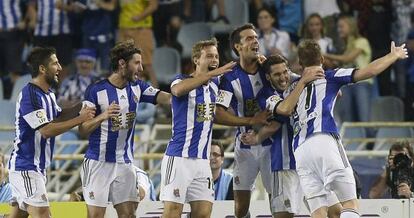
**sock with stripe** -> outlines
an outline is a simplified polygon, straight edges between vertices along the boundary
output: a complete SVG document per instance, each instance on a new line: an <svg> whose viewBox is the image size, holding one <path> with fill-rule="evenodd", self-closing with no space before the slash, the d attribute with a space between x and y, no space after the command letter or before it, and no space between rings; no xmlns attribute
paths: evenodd
<svg viewBox="0 0 414 218"><path fill-rule="evenodd" d="M348 208L346 209L344 209L341 211L340 218L360 218L360 215L356 210Z"/></svg>

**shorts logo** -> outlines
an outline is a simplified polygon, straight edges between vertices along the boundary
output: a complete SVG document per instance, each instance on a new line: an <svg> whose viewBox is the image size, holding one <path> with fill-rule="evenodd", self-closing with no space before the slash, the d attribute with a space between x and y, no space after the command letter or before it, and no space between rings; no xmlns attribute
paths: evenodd
<svg viewBox="0 0 414 218"><path fill-rule="evenodd" d="M287 198L284 202L284 204L286 208L290 208L291 206L289 198L288 200Z"/></svg>
<svg viewBox="0 0 414 218"><path fill-rule="evenodd" d="M240 184L240 180L238 176L236 176L235 178L234 176L234 181L236 185L239 185Z"/></svg>
<svg viewBox="0 0 414 218"><path fill-rule="evenodd" d="M42 200L46 202L49 200L47 199L46 194L42 194L41 197Z"/></svg>
<svg viewBox="0 0 414 218"><path fill-rule="evenodd" d="M174 189L173 192L174 196L178 198L180 197L179 189Z"/></svg>
<svg viewBox="0 0 414 218"><path fill-rule="evenodd" d="M94 193L95 192L89 192L89 197L91 200L95 200Z"/></svg>

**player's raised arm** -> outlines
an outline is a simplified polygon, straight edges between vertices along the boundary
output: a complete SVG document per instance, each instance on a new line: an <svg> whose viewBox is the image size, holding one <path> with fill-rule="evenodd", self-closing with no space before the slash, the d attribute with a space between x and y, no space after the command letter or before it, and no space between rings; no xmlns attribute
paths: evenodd
<svg viewBox="0 0 414 218"><path fill-rule="evenodd" d="M112 102L105 111L100 114L94 118L85 122L82 123L79 127L79 132L81 137L84 138L100 126L103 121L107 120L112 117L116 117L119 115L120 111L120 106L114 102Z"/></svg>
<svg viewBox="0 0 414 218"><path fill-rule="evenodd" d="M372 62L365 67L361 69L355 71L353 78L354 82L360 81L363 80L374 77L381 73L382 72L396 61L400 59L404 59L408 57L407 49L405 48L405 44L402 45L398 47L395 46L395 42L391 42L391 48L390 53Z"/></svg>

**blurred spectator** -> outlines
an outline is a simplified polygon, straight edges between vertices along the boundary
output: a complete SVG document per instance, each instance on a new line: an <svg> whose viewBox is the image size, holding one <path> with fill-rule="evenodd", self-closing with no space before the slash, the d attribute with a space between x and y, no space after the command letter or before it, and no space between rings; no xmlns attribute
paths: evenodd
<svg viewBox="0 0 414 218"><path fill-rule="evenodd" d="M345 42L346 48L343 54L339 55L329 54L324 54L325 58L332 61L338 61L342 67L354 67L360 69L369 64L371 60L371 49L367 39L359 35L358 28L356 24L355 19L349 16L341 16L338 21L338 31L339 35ZM352 86L346 86L341 89L343 96L337 100L337 109L340 121L343 122L347 121L351 122L364 121L369 121L370 108L370 104L372 93L372 86L373 80L371 79L359 82Z"/></svg>
<svg viewBox="0 0 414 218"><path fill-rule="evenodd" d="M407 74L406 94L405 99L405 104L406 120L413 121L414 121L414 67L414 9L411 15L411 28L407 38L407 42L406 42L409 53L409 57L406 62Z"/></svg>
<svg viewBox="0 0 414 218"><path fill-rule="evenodd" d="M153 21L152 14L157 10L158 6L158 0L153 0L149 1L145 0L120 0L120 7L118 41L124 41L128 39L134 39L135 45L141 49L142 60L143 64L144 72L150 80L153 87L158 87L158 82L156 78L155 73L152 66L152 59L154 47L155 44L153 38L154 38L152 29L153 25Z"/></svg>
<svg viewBox="0 0 414 218"><path fill-rule="evenodd" d="M87 48L92 48L97 52L97 56L100 64L100 75L107 73L110 69L110 64L109 55L110 49L113 45L114 34L113 36L115 27L113 25L113 12L116 6L117 0L97 0L93 1L87 0L77 0L78 4L83 5L84 9L82 16L82 47Z"/></svg>
<svg viewBox="0 0 414 218"><path fill-rule="evenodd" d="M22 14L21 1L0 1L0 11L1 15L0 20L0 76L5 79L5 85L4 85L6 96L7 98L10 94L11 88L15 81L19 76L22 71L22 55L24 43L24 32L26 25Z"/></svg>
<svg viewBox="0 0 414 218"><path fill-rule="evenodd" d="M7 180L7 174L8 174L7 170L5 166L5 162L3 153L0 152L0 203L7 203L11 200L12 196L12 192L11 187Z"/></svg>
<svg viewBox="0 0 414 218"><path fill-rule="evenodd" d="M318 42L319 45L323 54L328 53L333 53L335 49L333 46L333 42L331 38L325 36L324 31L324 22L321 16L317 13L314 13L309 15L306 20L304 25L302 37L305 39L312 39Z"/></svg>
<svg viewBox="0 0 414 218"><path fill-rule="evenodd" d="M210 161L210 165L212 172L214 184L215 200L234 200L233 191L233 175L223 170L222 166L224 162L224 148L222 144L218 141L213 140L211 144Z"/></svg>
<svg viewBox="0 0 414 218"><path fill-rule="evenodd" d="M64 80L59 90L59 94L58 101L60 106L64 108L71 106L83 100L84 98L84 94L88 86L98 80L95 70L96 58L96 54L94 50L90 49L79 49L76 53L75 58L76 70L75 74L72 75Z"/></svg>
<svg viewBox="0 0 414 218"><path fill-rule="evenodd" d="M258 36L260 53L266 56L269 56L275 54L279 54L283 56L287 59L289 59L291 52L292 47L289 35L287 32L276 29L274 26L276 20L274 15L270 8L264 7L258 11L258 21L257 19L258 27Z"/></svg>
<svg viewBox="0 0 414 218"><path fill-rule="evenodd" d="M321 17L325 17L340 13L340 11L336 0L304 0L303 4L304 10L304 15L305 17L309 17L311 15L316 13L320 15Z"/></svg>
<svg viewBox="0 0 414 218"><path fill-rule="evenodd" d="M156 106L152 104L143 102L140 102L138 105L136 113L137 113L136 120L136 124L144 124L152 126L154 123L155 122ZM147 77L141 71L139 74L139 79L145 81L150 84Z"/></svg>
<svg viewBox="0 0 414 218"><path fill-rule="evenodd" d="M177 35L183 21L181 19L183 15L182 10L184 4L182 0L159 0L158 8L153 15L154 23L158 24L153 26L154 33L158 48L159 47L165 45L176 48L178 43L176 40Z"/></svg>
<svg viewBox="0 0 414 218"><path fill-rule="evenodd" d="M72 42L71 31L69 27L69 23L68 12L75 12L81 10L80 6L66 0L58 0L54 1L46 0L30 0L28 6L28 16L30 17L29 28L34 28L34 45L44 47L46 46L55 47L59 61L62 66L63 70L59 75L62 80L67 74L67 66L71 63L72 53Z"/></svg>
<svg viewBox="0 0 414 218"><path fill-rule="evenodd" d="M279 23L279 27L280 29L288 32L290 36L291 41L297 44L299 40L298 33L299 28L302 23L303 19L302 4L303 4L302 0L288 0L290 1L282 0L275 0L277 19Z"/></svg>
<svg viewBox="0 0 414 218"><path fill-rule="evenodd" d="M392 198L408 198L413 197L414 183L414 166L412 160L414 156L413 149L409 142L405 141L401 142L398 142L392 145L389 151L388 160L384 171L376 181L373 186L370 190L369 195L370 198L379 198L383 197L386 192L390 192Z"/></svg>
<svg viewBox="0 0 414 218"><path fill-rule="evenodd" d="M156 201L156 195L153 183L146 172L143 170L135 166L134 167L135 171L136 170L138 189L139 193L140 201L146 201L144 200L151 201Z"/></svg>

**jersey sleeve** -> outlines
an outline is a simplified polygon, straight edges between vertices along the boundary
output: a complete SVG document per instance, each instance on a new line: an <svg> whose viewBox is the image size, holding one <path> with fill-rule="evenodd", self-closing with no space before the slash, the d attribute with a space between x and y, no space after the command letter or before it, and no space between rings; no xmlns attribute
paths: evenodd
<svg viewBox="0 0 414 218"><path fill-rule="evenodd" d="M23 118L29 125L32 129L37 129L49 123L50 121L47 116L47 114L46 110L43 106L42 100L41 98L32 87L27 88L29 89L24 89L21 94L22 95L20 103L20 112L23 117Z"/></svg>
<svg viewBox="0 0 414 218"><path fill-rule="evenodd" d="M224 76L223 76L220 81L218 95L216 99L216 104L220 105L226 108L228 108L229 107L233 97L233 88L229 80Z"/></svg>
<svg viewBox="0 0 414 218"><path fill-rule="evenodd" d="M346 85L354 82L353 77L354 74L356 70L355 68L341 68L333 70L327 71L326 72L326 80L328 81L332 81L341 85Z"/></svg>
<svg viewBox="0 0 414 218"><path fill-rule="evenodd" d="M86 105L86 106L91 107L96 107L97 103L98 105L96 91L94 87L95 87L95 84L90 84L85 91L84 96L84 101L82 103L82 107Z"/></svg>
<svg viewBox="0 0 414 218"><path fill-rule="evenodd" d="M160 90L151 86L145 82L140 80L138 81L138 85L142 92L140 100L140 102L144 102L154 104L156 104L156 100L158 93L159 95Z"/></svg>

